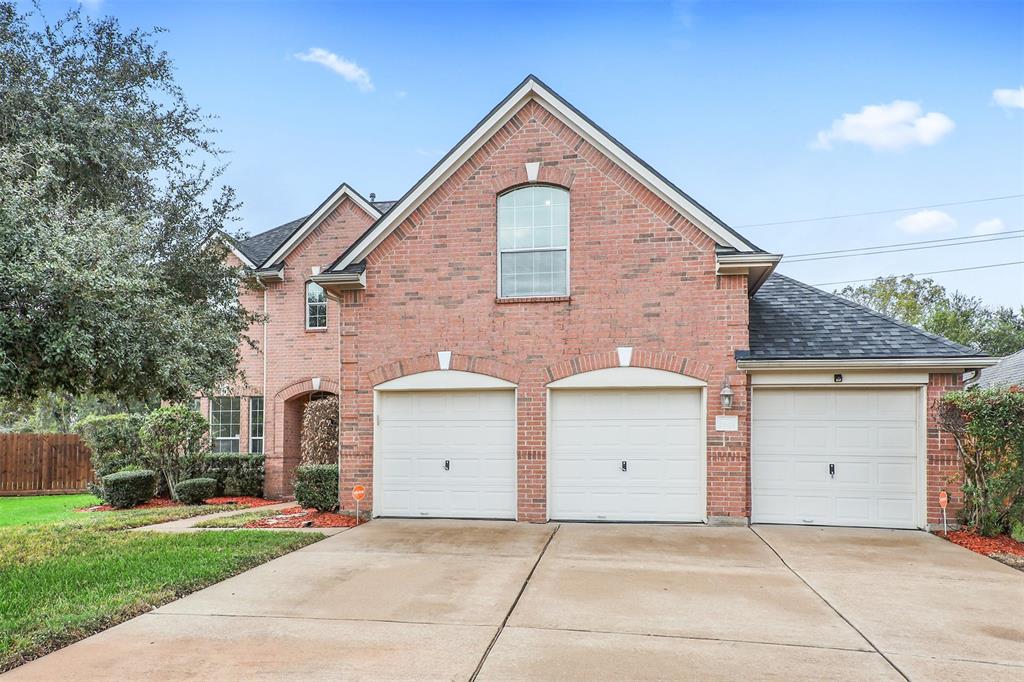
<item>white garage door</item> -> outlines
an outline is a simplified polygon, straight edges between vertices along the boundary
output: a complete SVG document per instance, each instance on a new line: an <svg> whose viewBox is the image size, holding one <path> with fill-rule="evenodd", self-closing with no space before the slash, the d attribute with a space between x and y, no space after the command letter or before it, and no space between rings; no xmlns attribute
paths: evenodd
<svg viewBox="0 0 1024 682"><path fill-rule="evenodd" d="M491 518L514 519L516 515L516 488L515 393L509 390L481 391L447 391L381 392L378 404L379 421L376 446L379 470L377 514L385 516Z"/></svg>
<svg viewBox="0 0 1024 682"><path fill-rule="evenodd" d="M752 518L754 522L913 528L919 524L918 479L919 395L917 389L754 389L753 403L752 452Z"/></svg>
<svg viewBox="0 0 1024 682"><path fill-rule="evenodd" d="M554 390L551 395L549 474L550 480L549 517L558 520L683 521L703 521L704 515L702 478L701 393L700 389L596 389L592 390Z"/></svg>

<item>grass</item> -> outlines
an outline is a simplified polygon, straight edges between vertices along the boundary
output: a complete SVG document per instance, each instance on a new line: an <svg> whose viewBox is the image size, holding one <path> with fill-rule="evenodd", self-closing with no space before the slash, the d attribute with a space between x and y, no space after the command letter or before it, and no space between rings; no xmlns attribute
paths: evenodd
<svg viewBox="0 0 1024 682"><path fill-rule="evenodd" d="M70 518L75 515L75 509L101 504L101 500L90 494L80 494L78 495L63 495L0 497L0 527L42 523Z"/></svg>
<svg viewBox="0 0 1024 682"><path fill-rule="evenodd" d="M123 530L156 522L234 508L230 506L175 507L76 514L70 510L84 505L66 499L67 507L39 505L33 513L19 513L19 522L0 529L0 672L78 640L168 602L322 538L322 534L249 531L226 533L142 533ZM8 510L0 507L0 517Z"/></svg>
<svg viewBox="0 0 1024 682"><path fill-rule="evenodd" d="M195 523L196 527L205 528L242 528L249 522L271 517L280 514L282 510L279 509L275 510L258 510L221 518L209 519Z"/></svg>

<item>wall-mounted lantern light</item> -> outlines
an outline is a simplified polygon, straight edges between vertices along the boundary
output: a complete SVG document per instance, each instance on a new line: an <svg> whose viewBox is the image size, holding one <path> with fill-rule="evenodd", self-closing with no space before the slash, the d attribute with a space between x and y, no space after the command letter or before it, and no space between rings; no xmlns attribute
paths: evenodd
<svg viewBox="0 0 1024 682"><path fill-rule="evenodd" d="M720 394L722 409L731 409L733 402L734 393L727 381L723 381L723 386Z"/></svg>

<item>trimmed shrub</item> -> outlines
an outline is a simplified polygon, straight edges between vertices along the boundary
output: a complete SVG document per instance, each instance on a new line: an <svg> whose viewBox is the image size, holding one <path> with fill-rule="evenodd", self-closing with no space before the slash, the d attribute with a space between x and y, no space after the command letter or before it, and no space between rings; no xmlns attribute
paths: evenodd
<svg viewBox="0 0 1024 682"><path fill-rule="evenodd" d="M130 465L140 465L142 448L139 431L145 419L144 415L121 413L109 415L95 415L84 418L75 427L75 431L90 449L92 466L98 478L120 471Z"/></svg>
<svg viewBox="0 0 1024 682"><path fill-rule="evenodd" d="M140 432L143 449L143 464L161 473L170 492L174 495L179 481L203 474L204 459L209 447L207 420L189 406L181 404L157 409L147 416Z"/></svg>
<svg viewBox="0 0 1024 682"><path fill-rule="evenodd" d="M336 464L338 460L339 414L339 401L336 395L309 402L304 409L300 444L301 464Z"/></svg>
<svg viewBox="0 0 1024 682"><path fill-rule="evenodd" d="M217 485L217 481L212 478L196 478L181 481L177 484L175 491L176 499L188 505L201 504L207 499L215 496Z"/></svg>
<svg viewBox="0 0 1024 682"><path fill-rule="evenodd" d="M305 508L314 508L320 511L331 511L337 508L339 503L339 467L334 465L317 464L319 465L302 465L296 468L295 491L296 503Z"/></svg>
<svg viewBox="0 0 1024 682"><path fill-rule="evenodd" d="M1014 521L1024 520L1024 389L999 387L950 392L943 395L937 406L940 428L953 436L964 466L962 486L964 501L961 517L964 523L984 535L990 536L1011 532Z"/></svg>
<svg viewBox="0 0 1024 682"><path fill-rule="evenodd" d="M135 470L112 473L102 478L104 492L107 503L116 508L130 508L149 501L155 495L157 475L153 470Z"/></svg>
<svg viewBox="0 0 1024 682"><path fill-rule="evenodd" d="M211 453L205 457L205 475L217 481L217 496L243 496L262 497L264 486L264 454Z"/></svg>

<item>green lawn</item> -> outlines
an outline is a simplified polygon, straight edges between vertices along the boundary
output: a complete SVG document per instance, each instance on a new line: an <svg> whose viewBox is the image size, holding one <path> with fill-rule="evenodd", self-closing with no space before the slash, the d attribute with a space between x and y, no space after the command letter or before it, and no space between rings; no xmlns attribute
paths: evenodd
<svg viewBox="0 0 1024 682"><path fill-rule="evenodd" d="M101 500L89 494L63 495L12 497L0 497L0 527L48 522L73 517L75 509L101 504Z"/></svg>
<svg viewBox="0 0 1024 682"><path fill-rule="evenodd" d="M87 513L61 512L58 504L56 510L36 511L41 523L28 523L29 513L22 511L20 524L0 527L0 672L111 626L167 602L322 538L321 534L249 531L168 534L132 532L120 529L146 525L173 513L175 518L221 509L217 507L188 507ZM0 516L6 515L6 503L0 509ZM69 508L84 506L74 502Z"/></svg>

